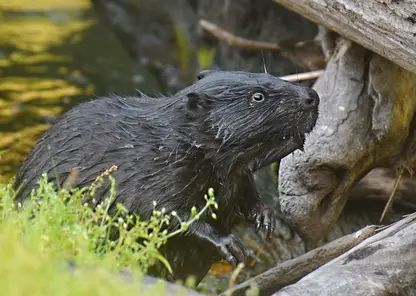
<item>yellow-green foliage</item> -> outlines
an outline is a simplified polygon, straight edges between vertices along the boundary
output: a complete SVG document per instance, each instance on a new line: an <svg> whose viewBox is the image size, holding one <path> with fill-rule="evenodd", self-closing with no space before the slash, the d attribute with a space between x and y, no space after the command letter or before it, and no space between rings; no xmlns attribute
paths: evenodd
<svg viewBox="0 0 416 296"><path fill-rule="evenodd" d="M176 48L174 54L175 59L178 63L181 70L182 77L185 81L192 82L194 79L193 74L190 72L191 68L190 61L191 61L190 57L192 56L192 49L187 38L178 25L174 25L174 29L176 44ZM212 64L215 54L215 48L207 47L200 47L197 52L197 59L198 65L200 69L204 69L209 68Z"/></svg>
<svg viewBox="0 0 416 296"><path fill-rule="evenodd" d="M92 187L67 191L62 189L57 192L52 185L47 183L46 174L39 182L39 189L33 192L28 202L23 205L14 203L14 191L9 183L0 186L0 295L40 295L44 296L55 295L124 295L145 295L145 293L138 293L140 278L144 271L157 260L161 260L169 270L169 265L159 253L158 248L169 238L182 232L205 211L211 206L216 207L212 189L205 197L207 204L199 213L193 207L190 221L182 222L179 230L169 233L161 228L171 220L172 213L164 213L155 209L152 218L146 222L138 220L133 224L133 216L128 214L120 204L115 215L108 215L108 205L114 196L114 180L108 172L98 177ZM91 194L107 176L112 183L111 197L94 210L81 202L87 194ZM128 282L117 275L121 268L127 268L137 280ZM164 295L163 283L148 293L155 295ZM118 229L119 235L117 240L108 240L110 230ZM68 261L75 263L77 267L74 272L69 272ZM136 238L143 238L145 243L139 243Z"/></svg>
<svg viewBox="0 0 416 296"><path fill-rule="evenodd" d="M215 48L204 47L200 47L198 51L198 61L199 67L200 69L204 69L209 68L212 64L214 59L215 53Z"/></svg>
<svg viewBox="0 0 416 296"><path fill-rule="evenodd" d="M174 32L175 36L176 46L174 54L174 57L178 63L181 73L182 78L186 81L192 81L192 76L190 70L191 70L190 65L191 47L187 38L181 30L180 26L174 24Z"/></svg>

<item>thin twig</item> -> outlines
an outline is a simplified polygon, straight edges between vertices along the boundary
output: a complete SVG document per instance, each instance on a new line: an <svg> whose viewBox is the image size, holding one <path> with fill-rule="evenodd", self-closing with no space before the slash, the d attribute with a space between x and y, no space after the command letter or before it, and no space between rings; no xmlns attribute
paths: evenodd
<svg viewBox="0 0 416 296"><path fill-rule="evenodd" d="M202 19L199 22L202 28L209 32L217 38L224 41L230 45L240 47L251 50L279 50L282 48L276 43L266 42L249 40L236 36L229 32L206 20Z"/></svg>
<svg viewBox="0 0 416 296"><path fill-rule="evenodd" d="M314 79L318 78L324 71L325 70L315 70L317 71L306 72L297 74L293 74L284 76L281 76L280 79L293 82L298 81Z"/></svg>
<svg viewBox="0 0 416 296"><path fill-rule="evenodd" d="M398 188L400 181L404 171L404 168L400 168L399 173L395 182L394 186L387 202L380 219L380 222L381 224L387 212L390 207L393 200L396 192Z"/></svg>
<svg viewBox="0 0 416 296"><path fill-rule="evenodd" d="M242 263L239 263L237 267L233 273L232 274L229 283L229 288L231 294L231 290L235 285L236 280L238 276L244 268L246 266ZM228 296L232 294L227 295Z"/></svg>

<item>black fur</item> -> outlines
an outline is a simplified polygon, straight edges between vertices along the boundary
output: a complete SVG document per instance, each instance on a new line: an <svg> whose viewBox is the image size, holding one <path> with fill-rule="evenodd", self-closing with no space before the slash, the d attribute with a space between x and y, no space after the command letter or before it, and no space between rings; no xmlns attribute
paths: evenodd
<svg viewBox="0 0 416 296"><path fill-rule="evenodd" d="M244 260L244 252L238 240L230 233L240 214L257 228L262 228L268 235L275 228L273 212L264 205L256 189L252 172L279 159L295 150L303 147L304 134L310 132L317 121L319 97L312 89L281 80L268 74L225 71L203 71L198 77L197 82L173 96L164 98L134 97L110 97L97 99L78 105L61 117L40 139L23 164L17 176L15 187L23 185L16 201L22 201L28 196L43 172L47 173L50 181L55 181L56 171L61 185L74 167L79 173L76 186L90 185L98 175L115 164L119 169L113 173L117 183L118 202L123 203L128 209L144 218L148 218L153 209L152 200L156 201L159 208L164 207L167 212L175 211L186 221L193 205L201 209L205 205L204 195L209 187L214 187L219 207L216 220L211 219L209 215L191 226L187 235L173 238L162 250L172 266L174 273L171 277L164 268L158 265L149 273L170 280L184 279L190 275L195 275L199 283L214 262L222 258L234 263ZM97 203L107 196L109 187L105 186L96 193ZM255 93L262 93L255 96L256 100L251 96ZM51 155L56 166L52 166Z"/></svg>

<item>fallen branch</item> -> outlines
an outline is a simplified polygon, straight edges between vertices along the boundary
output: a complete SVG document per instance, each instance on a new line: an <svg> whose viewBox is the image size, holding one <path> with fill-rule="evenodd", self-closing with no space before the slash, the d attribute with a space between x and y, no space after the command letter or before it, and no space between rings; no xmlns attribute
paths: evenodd
<svg viewBox="0 0 416 296"><path fill-rule="evenodd" d="M260 295L270 295L283 287L293 283L333 259L341 255L357 245L367 238L375 234L377 226L367 226L359 231L342 237L296 258L286 261L279 265L236 286L223 292L220 296L236 295L245 295L246 290L253 285L257 286Z"/></svg>
<svg viewBox="0 0 416 296"><path fill-rule="evenodd" d="M258 51L263 50L280 50L281 48L279 44L269 42L255 41L250 40L246 39L236 36L229 32L206 20L202 19L199 22L202 28L203 28L209 32L214 36L232 46L244 48L250 50L254 50Z"/></svg>
<svg viewBox="0 0 416 296"><path fill-rule="evenodd" d="M223 41L232 46L243 48L247 50L261 51L265 50L276 51L280 51L280 54L299 66L309 68L307 69L315 70L323 68L326 64L325 59L322 49L320 40L310 40L298 42L283 41L279 43L266 42L249 40L236 36L231 33L208 21L203 19L198 22L202 27L218 39Z"/></svg>

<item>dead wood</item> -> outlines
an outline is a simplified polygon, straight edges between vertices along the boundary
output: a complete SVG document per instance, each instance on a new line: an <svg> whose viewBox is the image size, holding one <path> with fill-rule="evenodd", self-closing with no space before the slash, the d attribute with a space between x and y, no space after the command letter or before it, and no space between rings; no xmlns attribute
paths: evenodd
<svg viewBox="0 0 416 296"><path fill-rule="evenodd" d="M246 290L250 288L251 285L256 285L260 293L259 295L269 295L274 292L285 286L295 282L307 274L318 268L334 258L341 255L367 238L376 232L376 226L368 226L357 232L339 238L325 245L293 259L285 262L259 275L228 290L221 294L223 296L234 295L245 295Z"/></svg>
<svg viewBox="0 0 416 296"><path fill-rule="evenodd" d="M394 295L416 295L416 212L395 223L364 241L341 256L329 262L306 276L298 282L277 292L272 296L333 295L362 295L371 296Z"/></svg>
<svg viewBox="0 0 416 296"><path fill-rule="evenodd" d="M416 72L416 2L412 0L368 0L364 1L354 0L273 0L276 2L298 13L308 19L324 26L376 53L394 62L409 71Z"/></svg>
<svg viewBox="0 0 416 296"><path fill-rule="evenodd" d="M241 48L250 51L260 51L264 50L269 51L280 51L282 55L298 65L313 70L321 69L326 65L325 58L322 46L322 41L319 39L309 40L298 42L294 42L290 40L287 40L276 43L265 41L258 41L247 39L237 36L213 23L201 18L199 22L200 26L218 39L226 43L231 46Z"/></svg>

